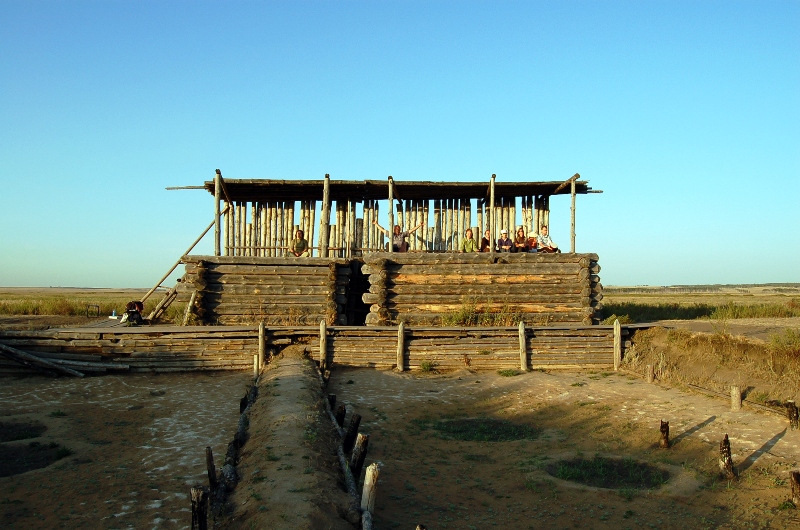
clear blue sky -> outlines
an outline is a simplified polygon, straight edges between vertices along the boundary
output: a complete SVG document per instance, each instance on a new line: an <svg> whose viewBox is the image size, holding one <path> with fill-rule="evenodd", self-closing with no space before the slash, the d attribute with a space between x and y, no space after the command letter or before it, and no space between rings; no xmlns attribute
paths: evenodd
<svg viewBox="0 0 800 530"><path fill-rule="evenodd" d="M578 197L578 251L598 252L605 285L800 282L800 2L606 2L278 2L0 1L0 286L151 286L213 218L211 196L201 191L165 191L165 186L201 184L219 167L227 178L348 179L469 180L562 180L577 172L605 194ZM561 196L552 200L551 235L568 248L569 200ZM198 250L209 254L213 248L209 237Z"/></svg>

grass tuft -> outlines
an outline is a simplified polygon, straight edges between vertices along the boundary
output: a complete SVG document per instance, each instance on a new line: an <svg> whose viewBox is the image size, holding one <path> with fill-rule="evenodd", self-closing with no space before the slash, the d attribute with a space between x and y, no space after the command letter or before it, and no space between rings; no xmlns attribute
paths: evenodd
<svg viewBox="0 0 800 530"><path fill-rule="evenodd" d="M648 464L630 459L617 459L607 458L596 455L591 459L580 457L556 462L546 467L547 473L560 479L595 487L621 489L620 495L627 498L631 489L649 489L661 486L670 478L670 473Z"/></svg>
<svg viewBox="0 0 800 530"><path fill-rule="evenodd" d="M522 372L518 370L514 369L502 369L497 371L497 372L500 376L507 377L511 377L519 375L521 375Z"/></svg>

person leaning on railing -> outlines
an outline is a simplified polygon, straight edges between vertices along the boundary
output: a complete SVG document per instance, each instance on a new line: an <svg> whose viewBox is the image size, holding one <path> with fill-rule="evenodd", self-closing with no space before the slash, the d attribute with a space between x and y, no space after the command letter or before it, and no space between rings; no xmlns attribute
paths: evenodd
<svg viewBox="0 0 800 530"><path fill-rule="evenodd" d="M472 230L468 228L465 232L465 237L462 241L460 247L460 252L465 253L480 252L480 250L477 241L474 239Z"/></svg>
<svg viewBox="0 0 800 530"><path fill-rule="evenodd" d="M394 252L408 252L408 244L405 240L405 238L418 229L423 226L424 222L420 222L420 224L409 230L403 232L399 225L394 225L393 234L391 234L392 246ZM381 226L376 220L373 220L373 224L388 237L390 236L389 231Z"/></svg>

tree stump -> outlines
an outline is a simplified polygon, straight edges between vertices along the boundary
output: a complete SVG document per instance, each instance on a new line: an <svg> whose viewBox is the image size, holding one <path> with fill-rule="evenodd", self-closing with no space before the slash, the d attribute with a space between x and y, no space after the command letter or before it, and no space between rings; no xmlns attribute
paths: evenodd
<svg viewBox="0 0 800 530"><path fill-rule="evenodd" d="M798 408L795 403L795 402L791 400L786 400L787 415L790 426L790 430L796 430L800 428L798 416Z"/></svg>
<svg viewBox="0 0 800 530"><path fill-rule="evenodd" d="M720 444L720 449L719 464L721 473L725 478L730 480L736 478L736 471L733 464L729 439L727 432Z"/></svg>
<svg viewBox="0 0 800 530"><path fill-rule="evenodd" d="M191 530L208 530L208 492L205 487L197 486L191 487Z"/></svg>
<svg viewBox="0 0 800 530"><path fill-rule="evenodd" d="M360 425L361 418L360 414L352 414L350 423L344 437L343 442L343 451L348 454L353 448L358 432L359 425Z"/></svg>
<svg viewBox="0 0 800 530"><path fill-rule="evenodd" d="M339 426L341 427L343 426L346 413L346 407L344 404L340 404L336 411L335 416L336 421Z"/></svg>
<svg viewBox="0 0 800 530"><path fill-rule="evenodd" d="M800 507L800 472L794 471L790 473L791 499L795 506Z"/></svg>
<svg viewBox="0 0 800 530"><path fill-rule="evenodd" d="M736 386L732 386L730 391L731 399L731 411L737 412L741 410L742 404L742 400L741 391L740 387Z"/></svg>
<svg viewBox="0 0 800 530"><path fill-rule="evenodd" d="M367 467L364 484L362 492L361 507L362 510L367 510L372 514L374 511L377 484L379 475L379 463L374 463Z"/></svg>
<svg viewBox="0 0 800 530"><path fill-rule="evenodd" d="M653 383L655 379L654 366L652 365L647 365L646 368L646 374L647 382L651 384Z"/></svg>
<svg viewBox="0 0 800 530"><path fill-rule="evenodd" d="M364 463L368 448L369 439L369 435L359 433L357 436L356 442L351 457L350 468L357 483Z"/></svg>
<svg viewBox="0 0 800 530"><path fill-rule="evenodd" d="M661 420L661 424L660 429L661 437L659 445L660 448L670 448L669 433L669 422L664 422L666 421Z"/></svg>

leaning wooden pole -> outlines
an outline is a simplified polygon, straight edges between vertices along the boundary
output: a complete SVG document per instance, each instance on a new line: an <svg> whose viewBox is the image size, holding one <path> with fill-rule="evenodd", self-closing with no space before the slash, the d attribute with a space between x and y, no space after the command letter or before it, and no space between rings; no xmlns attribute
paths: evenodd
<svg viewBox="0 0 800 530"><path fill-rule="evenodd" d="M1 354L21 364L37 369L49 370L78 377L84 377L83 373L65 367L51 362L28 353L0 343L0 354Z"/></svg>

